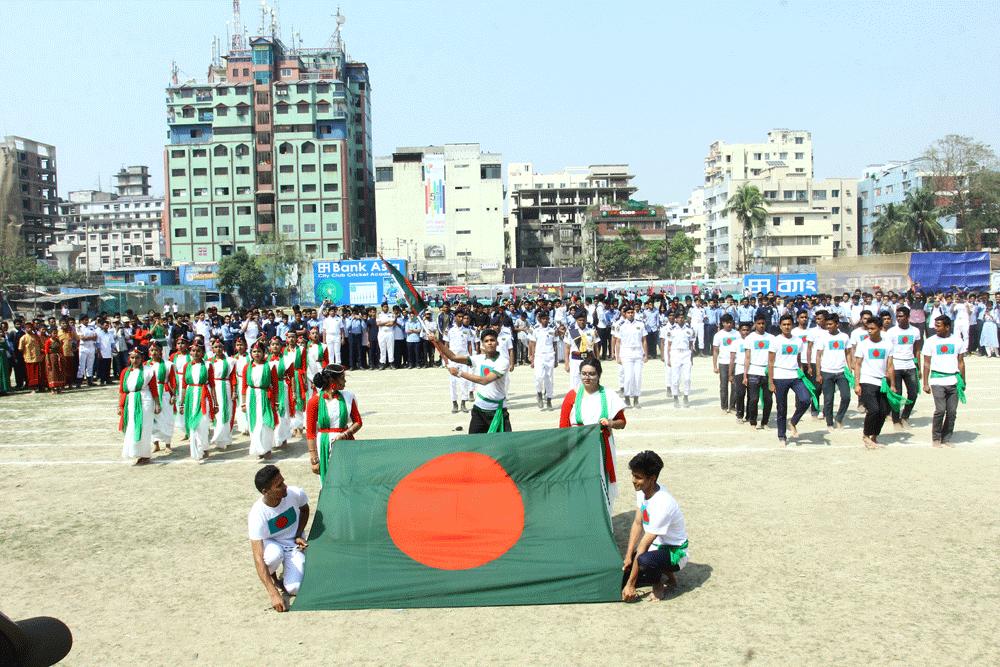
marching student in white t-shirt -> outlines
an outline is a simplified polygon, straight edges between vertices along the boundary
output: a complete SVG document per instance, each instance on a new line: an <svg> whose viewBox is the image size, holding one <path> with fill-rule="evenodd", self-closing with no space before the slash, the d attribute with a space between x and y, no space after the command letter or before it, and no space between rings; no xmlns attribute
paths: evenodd
<svg viewBox="0 0 1000 667"><path fill-rule="evenodd" d="M847 366L846 350L849 344L849 336L839 331L839 318L831 317L824 320L826 331L814 337L812 346L816 356L817 382L822 387L823 397L823 411L829 431L844 430L843 421L850 404L851 387L845 373ZM833 403L835 390L840 392L840 402L835 420L833 414Z"/></svg>
<svg viewBox="0 0 1000 667"><path fill-rule="evenodd" d="M860 341L854 348L856 371L854 391L860 398L866 410L863 431L863 442L866 448L877 449L885 447L877 442L886 418L890 413L890 406L887 396L882 390L882 381L888 379L890 388L894 383L892 353L892 344L881 336L881 323L878 319L870 318L867 323L868 338Z"/></svg>
<svg viewBox="0 0 1000 667"><path fill-rule="evenodd" d="M508 433L511 429L508 410L505 405L507 389L504 379L510 368L509 356L498 351L498 335L494 329L484 329L480 338L483 354L464 356L457 355L448 348L441 346L441 352L451 362L472 367L471 373L463 371L457 366L449 366L448 370L453 376L462 378L480 386L475 396L469 427L469 434L503 431Z"/></svg>
<svg viewBox="0 0 1000 667"><path fill-rule="evenodd" d="M751 330L751 324L742 321L739 325L739 331L734 342L729 346L730 363L728 367L729 383L732 387L730 403L735 408L737 423L745 423L747 404L746 397L746 387L743 381L747 369L746 362L747 358L745 344L745 340Z"/></svg>
<svg viewBox="0 0 1000 667"><path fill-rule="evenodd" d="M798 438L796 426L809 407L811 397L803 381L799 376L802 348L807 346L801 337L792 335L794 317L788 313L780 317L779 322L780 333L772 338L772 345L768 355L768 366L769 388L775 395L777 412L777 435L780 447L786 447L786 425L790 428L792 437ZM787 415L788 409L787 395L790 389L796 398L795 410L790 420Z"/></svg>
<svg viewBox="0 0 1000 667"><path fill-rule="evenodd" d="M935 409L932 422L932 443L934 447L948 446L953 447L951 440L957 413L957 405L960 398L964 402L965 368L961 337L953 334L951 329L952 321L947 315L934 318L935 336L929 337L923 349L924 366L922 374L924 392L933 394Z"/></svg>
<svg viewBox="0 0 1000 667"><path fill-rule="evenodd" d="M633 305L629 304L623 307L625 318L620 324L618 329L615 354L618 364L624 368L623 389L624 399L627 406L633 406L639 409L639 398L641 394L642 376L643 365L648 359L647 341L645 324L635 318L635 310Z"/></svg>
<svg viewBox="0 0 1000 667"><path fill-rule="evenodd" d="M713 371L719 375L719 385L720 407L724 414L732 412L734 408L735 396L737 389L732 383L734 374L731 370L731 360L734 344L739 342L741 337L733 331L734 319L730 313L724 313L720 319L722 330L716 332L711 342L713 354Z"/></svg>
<svg viewBox="0 0 1000 667"><path fill-rule="evenodd" d="M893 346L892 354L895 376L894 392L902 394L902 388L905 384L907 398L910 402L903 406L901 411L891 410L892 422L897 429L909 428L908 420L919 392L919 369L915 363L919 359L922 346L922 337L919 329L909 323L910 311L907 306L899 306L896 311L897 324L889 329L885 335Z"/></svg>
<svg viewBox="0 0 1000 667"><path fill-rule="evenodd" d="M757 428L758 402L763 391L763 408L759 430L766 429L772 407L773 397L766 374L770 349L772 344L772 336L766 332L767 321L763 313L755 315L753 324L754 329L744 340L746 371L744 375L743 383L747 390L747 408L746 417L751 427Z"/></svg>
<svg viewBox="0 0 1000 667"><path fill-rule="evenodd" d="M248 517L248 528L254 562L259 576L270 596L272 607L279 612L288 611L288 606L278 588L283 588L288 595L293 596L298 592L304 572L306 541L303 536L310 514L307 495L300 487L287 487L278 467L267 464L255 474L255 486L262 495L253 506ZM283 565L282 580L277 578L276 573L279 565Z"/></svg>

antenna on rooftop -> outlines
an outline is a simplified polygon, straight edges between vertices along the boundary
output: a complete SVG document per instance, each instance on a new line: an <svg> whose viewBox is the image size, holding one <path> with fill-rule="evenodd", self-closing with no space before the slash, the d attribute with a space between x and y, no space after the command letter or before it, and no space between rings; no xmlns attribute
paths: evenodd
<svg viewBox="0 0 1000 667"><path fill-rule="evenodd" d="M273 0L273 5L271 9L272 25L272 35L280 40L282 37L280 21L280 9L279 0Z"/></svg>
<svg viewBox="0 0 1000 667"><path fill-rule="evenodd" d="M240 15L240 0L233 0L233 30L231 48L236 51L245 49L244 32Z"/></svg>
<svg viewBox="0 0 1000 667"><path fill-rule="evenodd" d="M330 41L333 47L342 50L343 46L341 35L342 26L346 21L346 17L340 13L340 7L338 4L337 12L334 16L336 19L337 25L331 38Z"/></svg>

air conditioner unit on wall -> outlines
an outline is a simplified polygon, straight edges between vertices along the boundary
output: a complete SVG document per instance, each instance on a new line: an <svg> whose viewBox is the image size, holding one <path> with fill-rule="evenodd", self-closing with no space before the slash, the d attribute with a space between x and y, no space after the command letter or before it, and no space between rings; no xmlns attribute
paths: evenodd
<svg viewBox="0 0 1000 667"><path fill-rule="evenodd" d="M136 281L136 285L139 286L145 286L147 282L143 281Z"/></svg>

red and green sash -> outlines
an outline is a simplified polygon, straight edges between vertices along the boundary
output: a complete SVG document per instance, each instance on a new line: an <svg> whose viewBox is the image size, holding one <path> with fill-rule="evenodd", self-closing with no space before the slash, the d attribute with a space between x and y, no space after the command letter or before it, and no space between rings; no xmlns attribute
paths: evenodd
<svg viewBox="0 0 1000 667"><path fill-rule="evenodd" d="M306 401L305 383L306 361L307 361L304 347L295 346L295 357L293 363L293 389L295 400L296 410L302 413L305 409Z"/></svg>
<svg viewBox="0 0 1000 667"><path fill-rule="evenodd" d="M231 388L229 380L230 370L229 361L228 357L223 357L221 374L215 377L217 381L221 380L222 386L221 395L217 396L218 404L218 423L223 424L229 422L232 416L231 401Z"/></svg>
<svg viewBox="0 0 1000 667"><path fill-rule="evenodd" d="M159 394L159 401L161 409L164 407L164 402L167 401L166 395L169 390L172 394L171 386L165 361L162 360L159 362L148 361L146 365L154 369L158 385L162 388Z"/></svg>
<svg viewBox="0 0 1000 667"><path fill-rule="evenodd" d="M132 424L134 441L139 442L141 438L143 423L143 411L140 393L144 384L144 373L142 369L135 369L130 367L126 371L121 381L120 388L125 397L120 425L120 429L124 434Z"/></svg>
<svg viewBox="0 0 1000 667"><path fill-rule="evenodd" d="M270 360L278 362L275 368L279 384L275 389L278 393L278 410L281 415L287 414L290 416L294 416L294 403L290 401L291 385L291 379L287 375L288 367L285 366L284 355L276 356L272 356Z"/></svg>
<svg viewBox="0 0 1000 667"><path fill-rule="evenodd" d="M203 415L211 416L211 394L207 385L209 376L208 366L204 361L197 364L187 363L184 373L186 388L184 400L185 416L185 427L188 433L197 429Z"/></svg>
<svg viewBox="0 0 1000 667"><path fill-rule="evenodd" d="M320 394L318 398L317 423L318 446L320 457L320 481L324 479L329 463L329 458L331 454L331 433L343 432L347 430L348 416L349 412L344 398L341 392L334 391L332 398L337 400L339 409L338 427L331 427L331 418L328 408L325 394Z"/></svg>
<svg viewBox="0 0 1000 667"><path fill-rule="evenodd" d="M616 482L614 463L610 447L610 438L609 440L610 427L606 428L602 427L602 436L604 444L603 453L602 451L607 483L612 483ZM582 408L583 397L587 391L582 387L578 387L574 404L574 417L577 425L583 425ZM600 385L599 390L601 401L601 413L599 419L609 419L607 398L604 387Z"/></svg>
<svg viewBox="0 0 1000 667"><path fill-rule="evenodd" d="M248 421L251 431L257 429L257 406L260 401L264 426L274 429L276 421L271 401L268 394L271 389L271 367L266 362L260 366L248 365L246 374L247 384L247 390L249 394L248 409ZM254 384L253 368L262 368L260 386Z"/></svg>

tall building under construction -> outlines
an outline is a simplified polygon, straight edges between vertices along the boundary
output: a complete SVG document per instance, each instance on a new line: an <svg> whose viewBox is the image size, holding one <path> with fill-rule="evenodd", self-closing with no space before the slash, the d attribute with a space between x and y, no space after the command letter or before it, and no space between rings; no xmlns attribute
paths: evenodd
<svg viewBox="0 0 1000 667"><path fill-rule="evenodd" d="M274 22L257 37L234 35L228 53L216 56L204 82L174 78L166 93L168 144L165 149L167 244L173 262L212 263L243 248L253 255L276 243L297 246L301 254L315 258L344 259L369 255L375 248L375 208L369 73L366 64L348 60L339 30L343 21L338 12L336 32L325 48L300 48L294 35L290 48L282 42Z"/></svg>

